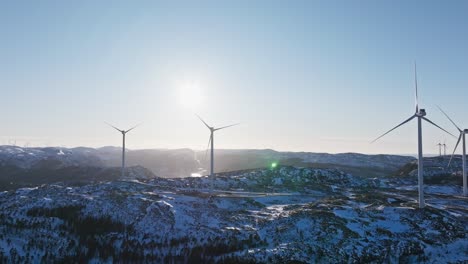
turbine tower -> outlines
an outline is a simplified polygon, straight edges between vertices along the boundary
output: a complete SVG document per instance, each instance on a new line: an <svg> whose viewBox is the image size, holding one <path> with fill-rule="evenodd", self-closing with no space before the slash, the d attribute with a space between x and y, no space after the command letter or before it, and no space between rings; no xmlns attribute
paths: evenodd
<svg viewBox="0 0 468 264"><path fill-rule="evenodd" d="M240 124L238 123L222 127L217 128L209 126L201 117L197 115L197 116L200 120L210 131L210 137L208 142L208 146L212 145L211 146L210 161L210 172L211 184L211 188L210 192L212 193L213 192L214 180L214 132L223 129L238 125Z"/></svg>
<svg viewBox="0 0 468 264"><path fill-rule="evenodd" d="M442 145L444 149L444 156L446 156L446 148L447 146L444 139L444 144L442 144Z"/></svg>
<svg viewBox="0 0 468 264"><path fill-rule="evenodd" d="M459 132L459 137L454 149L450 160L448 165L449 167L454 156L456 150L461 140L462 142L462 163L463 169L462 167L463 187L463 195L466 196L468 195L467 177L466 164L466 142L465 135L468 134L468 129L464 129L464 130L460 129L450 117L439 107L438 107L441 112L445 115L458 130Z"/></svg>
<svg viewBox="0 0 468 264"><path fill-rule="evenodd" d="M412 119L417 118L418 124L418 190L419 194L418 196L419 208L423 208L425 207L423 183L423 157L422 134L422 120L423 120L431 124L449 134L453 136L452 134L447 131L431 121L425 117L426 113L425 109L419 109L418 98L417 71L416 62L414 66L415 90L415 114L414 114L406 120L374 140L371 142L373 143L386 135L396 129L412 120Z"/></svg>
<svg viewBox="0 0 468 264"><path fill-rule="evenodd" d="M439 147L439 157L442 156L441 151L443 144L441 144L440 142L437 144L435 145Z"/></svg>
<svg viewBox="0 0 468 264"><path fill-rule="evenodd" d="M124 178L125 174L125 140L126 134L138 126L140 125L137 125L127 130L122 130L108 123L105 123L108 125L118 131L122 134L122 141L123 139L122 148L122 160L121 173L121 177Z"/></svg>

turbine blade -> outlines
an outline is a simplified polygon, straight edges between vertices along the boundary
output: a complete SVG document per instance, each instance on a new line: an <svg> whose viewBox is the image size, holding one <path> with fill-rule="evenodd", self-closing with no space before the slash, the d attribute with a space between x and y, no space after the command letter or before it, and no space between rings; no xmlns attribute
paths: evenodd
<svg viewBox="0 0 468 264"><path fill-rule="evenodd" d="M370 143L372 143L376 142L378 140L394 130L410 121L417 116L415 115L412 116L398 125L382 135L377 138Z"/></svg>
<svg viewBox="0 0 468 264"><path fill-rule="evenodd" d="M453 158L457 148L461 140L462 136L461 132L460 135L454 149L451 157L447 166L448 167L450 167L451 162Z"/></svg>
<svg viewBox="0 0 468 264"><path fill-rule="evenodd" d="M142 123L138 124L124 132L127 133L136 128L137 126L138 128L141 124Z"/></svg>
<svg viewBox="0 0 468 264"><path fill-rule="evenodd" d="M205 125L207 128L211 130L211 127L197 114L195 114Z"/></svg>
<svg viewBox="0 0 468 264"><path fill-rule="evenodd" d="M441 107L437 106L439 109L451 122L461 133L462 131L455 123L448 115L449 114L447 114L443 111Z"/></svg>
<svg viewBox="0 0 468 264"><path fill-rule="evenodd" d="M235 124L234 124L222 127L214 129L214 131L215 131L227 128L238 125L241 123L237 123Z"/></svg>
<svg viewBox="0 0 468 264"><path fill-rule="evenodd" d="M415 77L414 75L415 81L415 97L416 113L420 112L419 111L418 96L418 91L417 74L417 70L416 61L414 64L414 71Z"/></svg>
<svg viewBox="0 0 468 264"><path fill-rule="evenodd" d="M428 119L429 118L424 117L420 117L424 120L428 122L438 128L447 133L455 138L457 137L455 136L446 130L436 124Z"/></svg>
<svg viewBox="0 0 468 264"><path fill-rule="evenodd" d="M122 130L118 129L118 128L106 122L103 123L105 123L109 126L115 129L120 132L122 132Z"/></svg>

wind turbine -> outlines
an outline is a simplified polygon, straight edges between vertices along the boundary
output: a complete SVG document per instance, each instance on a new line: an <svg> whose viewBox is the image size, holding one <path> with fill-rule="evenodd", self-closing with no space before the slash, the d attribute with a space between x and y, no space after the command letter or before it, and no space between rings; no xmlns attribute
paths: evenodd
<svg viewBox="0 0 468 264"><path fill-rule="evenodd" d="M464 196L468 195L467 179L466 162L466 142L465 135L468 134L468 129L464 129L464 130L460 129L450 117L439 107L438 107L441 112L445 115L458 130L460 134L459 135L458 140L453 151L451 158L448 165L449 167L454 156L456 150L461 140L462 140L462 153L463 151L462 158L462 163L463 169L462 167L463 185L463 192Z"/></svg>
<svg viewBox="0 0 468 264"><path fill-rule="evenodd" d="M135 128L140 125L140 124L133 127L127 130L122 130L108 123L105 123L108 125L118 131L122 134L123 143L122 144L122 162L121 173L122 179L125 175L125 140L126 134Z"/></svg>
<svg viewBox="0 0 468 264"><path fill-rule="evenodd" d="M240 124L238 123L222 127L217 128L209 126L201 117L197 115L197 116L200 120L210 131L210 137L208 142L208 146L211 144L210 166L211 189L210 193L211 192L213 192L214 180L214 132L223 129L238 125Z"/></svg>
<svg viewBox="0 0 468 264"><path fill-rule="evenodd" d="M447 146L444 139L444 144L442 144L442 145L444 149L444 156L446 156L446 148Z"/></svg>
<svg viewBox="0 0 468 264"><path fill-rule="evenodd" d="M425 117L426 113L425 109L419 109L418 98L417 71L416 62L414 66L415 90L415 114L414 114L406 120L374 140L371 142L373 143L386 135L396 129L412 120L412 119L417 118L418 124L418 187L419 197L418 195L419 208L424 208L425 206L424 196L423 181L423 163L422 128L422 120L423 120L433 125L447 133L453 136L452 134L447 131L431 121Z"/></svg>
<svg viewBox="0 0 468 264"><path fill-rule="evenodd" d="M439 147L439 157L443 155L441 154L441 150L442 146L444 145L439 142L439 143L435 145Z"/></svg>

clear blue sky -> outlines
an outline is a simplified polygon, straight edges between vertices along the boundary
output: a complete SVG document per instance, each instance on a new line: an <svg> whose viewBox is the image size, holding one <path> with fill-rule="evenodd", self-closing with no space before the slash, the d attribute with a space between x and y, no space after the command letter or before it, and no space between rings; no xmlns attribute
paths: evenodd
<svg viewBox="0 0 468 264"><path fill-rule="evenodd" d="M434 106L439 103L461 126L468 127L466 106L468 86L468 1L36 1L0 1L0 92L2 98L0 143L16 140L18 144L65 146L89 146L120 145L120 135L105 125L104 121L126 128L141 122L145 123L128 136L127 145L131 148L205 148L209 132L192 113L198 113L215 126L241 122L240 126L216 134L216 148L271 148L280 150L325 152L416 153L416 121L373 144L368 144L371 140L413 114L414 108L413 62L417 60L421 103L427 109L429 118L456 133ZM455 141L429 125L424 125L424 147L429 154L437 152L435 144L446 139L451 149Z"/></svg>

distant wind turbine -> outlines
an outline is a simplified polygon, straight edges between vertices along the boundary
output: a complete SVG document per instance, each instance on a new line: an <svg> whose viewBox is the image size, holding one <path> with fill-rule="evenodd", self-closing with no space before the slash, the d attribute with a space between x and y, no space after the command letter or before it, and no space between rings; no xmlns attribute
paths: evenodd
<svg viewBox="0 0 468 264"><path fill-rule="evenodd" d="M444 156L446 156L446 148L447 146L445 141L444 139L444 144L442 145L444 149Z"/></svg>
<svg viewBox="0 0 468 264"><path fill-rule="evenodd" d="M447 131L431 121L425 117L426 113L425 109L419 109L418 98L417 71L416 62L414 66L415 90L415 114L410 117L409 118L387 132L380 136L371 142L373 143L386 135L401 126L407 123L416 117L418 121L418 189L419 195L418 199L419 203L419 208L424 208L425 206L424 196L423 181L423 166L422 131L422 120L423 120L431 124L449 134L453 136L452 134Z"/></svg>
<svg viewBox="0 0 468 264"><path fill-rule="evenodd" d="M201 117L197 115L197 116L200 120L210 131L210 137L208 143L208 147L211 144L210 166L211 189L211 192L213 192L214 180L214 132L223 129L238 125L240 124L238 123L222 127L217 128L209 126Z"/></svg>
<svg viewBox="0 0 468 264"><path fill-rule="evenodd" d="M462 167L463 187L463 192L464 196L468 195L467 179L466 162L466 142L465 135L468 134L468 129L464 129L464 130L460 129L450 117L439 107L438 107L441 112L445 115L458 130L459 132L459 137L454 149L450 160L448 165L449 167L454 156L456 150L461 140L462 140L462 163L463 169Z"/></svg>
<svg viewBox="0 0 468 264"><path fill-rule="evenodd" d="M442 156L441 152L442 153L441 151L443 144L441 144L440 142L437 144L435 145L439 147L439 156Z"/></svg>
<svg viewBox="0 0 468 264"><path fill-rule="evenodd" d="M122 161L121 174L123 179L125 175L125 145L126 141L125 140L126 134L140 125L140 124L137 125L127 130L122 130L108 123L105 123L108 125L121 133L123 138L122 149Z"/></svg>

